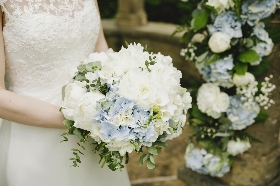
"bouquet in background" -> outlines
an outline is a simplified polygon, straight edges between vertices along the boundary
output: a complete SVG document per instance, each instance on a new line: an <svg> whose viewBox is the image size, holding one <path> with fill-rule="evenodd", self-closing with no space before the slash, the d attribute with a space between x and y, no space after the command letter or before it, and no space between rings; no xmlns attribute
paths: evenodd
<svg viewBox="0 0 280 186"><path fill-rule="evenodd" d="M269 61L268 56L272 51L274 45L271 36L265 28L265 23L261 21L265 19L267 21L280 5L279 0L204 0L199 2L197 8L193 12L191 21L189 25L181 26L176 29L174 33L184 32L181 41L187 44L186 48L182 49L181 53L186 59L194 62L204 81L195 86L190 89L193 99L193 106L190 112L189 122L193 129L194 133L187 148L185 157L186 161L186 166L202 174L207 174L220 177L230 171L230 167L235 156L244 152L250 148L252 141L259 141L246 133L246 128L255 123L265 121L268 117L266 110L275 102L268 97L276 86L270 83L271 75L262 82L257 81L256 76L265 73L269 68ZM185 3L195 3L191 0ZM269 29L275 33L275 30Z"/></svg>
<svg viewBox="0 0 280 186"><path fill-rule="evenodd" d="M72 149L75 157L70 159L73 161L73 166L77 166L81 162L79 154L83 154L83 144L91 137L95 142L95 150L100 156L100 160L112 170L120 169L124 168L123 161L124 156L128 161L128 154L134 151L141 155L139 162L139 166L146 162L149 169L155 168L154 156L161 152L162 147L166 147L166 140L170 140L180 135L185 124L187 111L191 106L192 99L186 89L180 86L181 72L173 67L172 60L169 56L165 56L159 53L157 54L150 53L143 48L140 44L129 44L126 49L123 47L118 53L110 49L106 52L97 53L93 53L78 66L77 71L72 83L65 86L64 95L64 101L61 109L66 119L65 125L68 129L67 132L62 134L67 142L67 135L75 134L81 140L78 149ZM147 154L143 153L143 148L147 148Z"/></svg>

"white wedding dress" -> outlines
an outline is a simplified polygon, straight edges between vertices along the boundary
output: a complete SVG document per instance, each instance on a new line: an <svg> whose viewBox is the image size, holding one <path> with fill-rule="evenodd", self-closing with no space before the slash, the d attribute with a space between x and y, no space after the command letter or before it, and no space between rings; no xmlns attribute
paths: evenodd
<svg viewBox="0 0 280 186"><path fill-rule="evenodd" d="M94 48L100 28L99 16L95 5L94 0L0 0L1 7L4 12L6 20L6 24L3 29L3 35L5 44L6 64L6 79L9 90L24 95L30 96L57 105L61 105L61 87L70 80L73 69L94 50ZM109 170L106 165L103 169L99 163L99 156L90 150L94 147L87 145L85 155L81 157L82 162L80 167L71 167L72 163L69 158L73 157L71 149L77 147L77 141L75 137L71 137L68 142L59 143L63 138L59 135L66 130L35 127L15 123L3 120L0 129L0 186L116 186L125 186L130 185L126 169L121 172Z"/></svg>

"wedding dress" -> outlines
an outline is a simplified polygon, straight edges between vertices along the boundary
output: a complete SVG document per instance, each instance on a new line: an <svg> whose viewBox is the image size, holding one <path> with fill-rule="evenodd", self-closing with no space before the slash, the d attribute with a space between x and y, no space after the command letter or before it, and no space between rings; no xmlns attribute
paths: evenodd
<svg viewBox="0 0 280 186"><path fill-rule="evenodd" d="M6 68L6 79L10 91L42 100L46 101L53 104L60 105L62 100L61 95L61 87L65 85L71 78L71 73L75 67L93 51L96 42L100 27L100 22L94 0L0 0L0 4L6 19L6 23L3 29L3 34L5 46ZM0 129L0 186L112 186L116 185L125 186L130 185L126 170L113 172L106 167L102 168L98 162L100 157L92 151L93 146L86 146L85 156L81 156L82 163L79 167L71 167L72 163L69 158L73 157L71 149L77 147L77 138L71 137L68 142L59 143L63 138L59 135L66 130L60 129L42 128L19 124L3 120Z"/></svg>

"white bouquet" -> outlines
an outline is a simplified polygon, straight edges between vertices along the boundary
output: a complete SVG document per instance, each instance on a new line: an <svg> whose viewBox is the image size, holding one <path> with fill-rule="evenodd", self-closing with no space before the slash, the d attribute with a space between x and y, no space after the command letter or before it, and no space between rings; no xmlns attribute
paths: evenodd
<svg viewBox="0 0 280 186"><path fill-rule="evenodd" d="M148 169L154 168L155 164L153 155L159 154L162 148L166 146L165 141L172 139L180 135L185 124L187 111L191 106L192 99L189 93L183 88L180 85L181 72L174 67L172 63L172 58L159 54L148 53L140 44L129 44L127 48L122 48L118 53L110 49L106 52L97 53L93 53L78 66L73 82L65 86L64 93L64 101L61 109L66 119L65 125L68 129L67 132L62 134L67 141L67 135L76 134L81 140L80 147L88 138L92 138L96 143L95 149L104 161L103 166L106 162L111 170L123 169L123 157L128 157L128 153L135 151L139 154L143 153L143 148L146 147L148 153L141 156L138 165L142 165L146 160ZM73 166L77 166L80 161L79 154L83 154L80 149L72 149L75 156L73 159Z"/></svg>

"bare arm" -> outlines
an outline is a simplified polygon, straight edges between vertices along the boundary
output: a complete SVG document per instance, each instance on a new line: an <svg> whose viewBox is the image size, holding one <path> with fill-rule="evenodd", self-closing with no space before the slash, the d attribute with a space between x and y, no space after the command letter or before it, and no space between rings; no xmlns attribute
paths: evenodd
<svg viewBox="0 0 280 186"><path fill-rule="evenodd" d="M108 46L105 38L103 30L102 25L101 25L98 39L96 44L95 51L96 52L104 52L108 50ZM98 0L95 0L96 6L99 12L97 1Z"/></svg>
<svg viewBox="0 0 280 186"><path fill-rule="evenodd" d="M14 93L6 90L4 82L5 70L5 61L4 46L2 30L2 11L0 6L0 118L1 118L15 122L29 125L41 127L58 128L64 128L63 123L64 118L62 114L59 110L59 106L53 105L46 102L42 101L32 98Z"/></svg>

